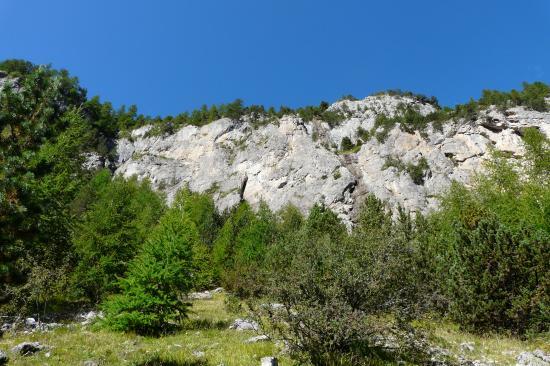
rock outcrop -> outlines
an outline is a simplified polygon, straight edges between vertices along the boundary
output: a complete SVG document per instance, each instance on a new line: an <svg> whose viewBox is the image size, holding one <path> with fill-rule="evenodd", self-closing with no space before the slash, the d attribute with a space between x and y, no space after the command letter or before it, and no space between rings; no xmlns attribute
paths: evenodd
<svg viewBox="0 0 550 366"><path fill-rule="evenodd" d="M386 201L393 207L400 205L410 212L426 212L437 208L439 195L447 189L453 180L469 184L476 173L481 172L490 148L506 151L518 158L525 152L520 134L525 127L535 127L550 137L550 113L537 112L518 107L503 111L489 108L481 112L475 122L449 121L439 130L430 125L423 131L406 132L398 124L391 129L383 143L372 137L355 151L344 154L337 152L342 140L346 136L355 144L359 138L359 131L371 131L379 114L394 116L403 105L413 106L423 116L434 111L434 107L409 97L381 95L354 101L339 101L330 106L330 110L343 112L348 117L341 123L333 128L321 121L305 122L297 116L286 116L266 124L257 125L246 120L234 121L224 118L201 127L186 126L169 136L147 136L152 126L145 126L131 132L130 138L120 139L117 143L118 158L116 173L128 178L135 175L140 179L149 178L155 188L166 193L168 201L172 200L176 192L186 185L194 191L211 193L219 209L224 210L244 199L256 207L263 201L274 211L290 203L305 212L316 203L323 203L337 213L346 223L351 223L364 195L369 192ZM422 182L415 181L407 171L387 163L390 159L404 164L416 164L425 159L427 165L422 172Z"/></svg>

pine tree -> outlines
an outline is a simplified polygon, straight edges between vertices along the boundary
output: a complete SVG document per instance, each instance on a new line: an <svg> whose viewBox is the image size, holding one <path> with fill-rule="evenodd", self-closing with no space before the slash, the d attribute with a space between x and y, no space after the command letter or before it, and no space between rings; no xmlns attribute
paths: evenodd
<svg viewBox="0 0 550 366"><path fill-rule="evenodd" d="M142 334L158 334L168 330L172 322L180 322L186 317L190 304L184 301L184 295L193 288L194 249L200 241L195 225L181 210L174 209L166 213L143 247L141 252L133 259L130 265L127 277L120 282L122 293L111 297L103 305L106 315L106 325L113 330L132 331Z"/></svg>

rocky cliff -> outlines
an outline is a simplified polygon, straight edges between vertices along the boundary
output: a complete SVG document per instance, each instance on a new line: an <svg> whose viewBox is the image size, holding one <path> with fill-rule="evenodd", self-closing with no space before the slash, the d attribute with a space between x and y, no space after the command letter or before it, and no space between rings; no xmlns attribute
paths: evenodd
<svg viewBox="0 0 550 366"><path fill-rule="evenodd" d="M524 151L521 136L524 127L536 127L550 137L550 113L537 112L518 107L502 111L492 107L481 111L475 121L455 120L445 122L439 129L430 124L422 131L407 131L399 125L394 126L383 141L373 137L363 139L362 145L345 152L339 151L342 139L347 136L355 145L362 131L372 131L378 114L384 114L391 117L408 105L424 116L434 111L434 107L411 97L380 95L356 101L344 100L331 105L329 109L345 113L346 119L333 128L321 121L304 122L300 117L288 115L264 124L253 123L245 118L239 121L221 119L201 127L187 126L170 135L149 137L150 125L132 131L130 137L117 141L118 159L116 173L128 177L149 178L154 187L165 192L170 201L179 189L187 185L192 191L211 192L219 209L226 209L244 199L256 206L263 200L275 211L290 202L305 212L317 202L322 202L340 215L346 222L351 223L364 194L371 192L394 207L400 205L410 212L426 212L437 207L439 195L447 189L453 180L468 184L476 173L481 172L491 147L508 152L515 157L521 157ZM419 170L414 177L406 167L415 167Z"/></svg>

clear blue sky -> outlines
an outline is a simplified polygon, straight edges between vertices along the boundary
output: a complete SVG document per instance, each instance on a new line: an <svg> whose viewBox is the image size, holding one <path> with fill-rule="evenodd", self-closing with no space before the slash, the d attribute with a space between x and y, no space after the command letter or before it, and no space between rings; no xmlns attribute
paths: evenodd
<svg viewBox="0 0 550 366"><path fill-rule="evenodd" d="M240 97L248 104L299 106L334 100L348 92L360 98L382 89L399 88L437 96L442 104L452 105L478 96L483 88L507 90L519 86L522 81L550 81L550 0L367 1L323 0L152 0L148 1L132 0L0 0L0 58L23 58L38 63L50 63L57 68L65 68L78 77L90 96L97 95L116 104L137 104L140 112L150 115L174 114L206 104L228 102Z"/></svg>

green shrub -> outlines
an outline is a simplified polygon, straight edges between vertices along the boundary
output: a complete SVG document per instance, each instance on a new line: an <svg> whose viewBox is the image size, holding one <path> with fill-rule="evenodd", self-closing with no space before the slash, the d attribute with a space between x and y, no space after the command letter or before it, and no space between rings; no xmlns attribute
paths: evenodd
<svg viewBox="0 0 550 366"><path fill-rule="evenodd" d="M16 59L8 59L0 62L0 70L8 73L12 77L19 77L27 75L36 70L37 66L28 61L24 60Z"/></svg>
<svg viewBox="0 0 550 366"><path fill-rule="evenodd" d="M164 209L163 200L151 188L147 181L139 182L135 179L126 180L120 177L111 180L109 171L100 171L91 181L88 186L83 188L83 193L80 197L78 210L83 212L80 221L75 225L73 240L74 249L77 255L77 263L73 275L73 288L76 296L84 296L92 302L96 302L102 299L104 295L117 290L117 278L125 273L128 263L142 244L152 227L156 224Z"/></svg>
<svg viewBox="0 0 550 366"><path fill-rule="evenodd" d="M429 170L429 166L427 161L424 157L420 157L418 164L408 163L406 169L415 184L419 185L423 185L424 183L424 177L427 170Z"/></svg>
<svg viewBox="0 0 550 366"><path fill-rule="evenodd" d="M345 228L333 212L321 206L315 206L306 221L299 230L290 235L285 235L269 252L265 275L267 279L263 293L271 301L283 304L282 308L273 310L260 306L256 308L259 313L265 315L274 331L287 341L294 355L308 359L313 365L354 364L362 364L371 358L390 357L381 346L376 344L376 338L390 334L398 339L402 334L399 329L404 322L393 322L389 325L378 319L393 314L403 320L407 318L417 293L412 276L415 262L406 236L399 233L401 229L393 223L390 213L382 203L370 195L366 202L353 235L349 236ZM413 349L408 356L401 354L403 358L412 357Z"/></svg>
<svg viewBox="0 0 550 366"><path fill-rule="evenodd" d="M125 331L131 331L142 334L159 334L170 329L172 322L180 323L186 317L190 304L184 301L184 295L193 288L194 268L194 247L200 244L198 233L195 226L185 213L178 209L171 209L163 217L137 256L131 261L126 278L120 281L121 294L111 296L103 305L106 326L114 330Z"/></svg>
<svg viewBox="0 0 550 366"><path fill-rule="evenodd" d="M360 100L351 94L346 94L339 98L338 101L346 101L344 100L351 101L356 101Z"/></svg>
<svg viewBox="0 0 550 366"><path fill-rule="evenodd" d="M187 188L183 188L176 196L173 203L173 209L177 209L183 212L194 224L199 234L200 244L194 247L194 277L193 284L195 290L202 290L212 288L215 283L215 278L212 260L212 249L219 230L222 224L222 219L216 208L212 197L206 194L192 192Z"/></svg>
<svg viewBox="0 0 550 366"><path fill-rule="evenodd" d="M409 97L413 98L422 103L429 104L433 105L436 109L440 108L437 98L434 96L429 97L425 95L409 91L404 91L400 89L389 89L389 90L378 92L372 95L387 95L394 96Z"/></svg>
<svg viewBox="0 0 550 366"><path fill-rule="evenodd" d="M406 171L410 176L414 183L418 185L424 185L424 177L427 170L429 170L429 166L427 160L422 156L417 164L411 163L406 164L397 158L389 156L387 157L383 166L383 170L389 167L395 167L399 172Z"/></svg>
<svg viewBox="0 0 550 366"><path fill-rule="evenodd" d="M350 150L355 147L351 140L348 136L344 136L341 141L340 148L343 152L344 151Z"/></svg>
<svg viewBox="0 0 550 366"><path fill-rule="evenodd" d="M217 281L226 282L225 278L226 272L234 267L234 258L236 250L236 241L241 231L254 220L254 213L248 204L245 202L232 209L219 232L213 246L212 255L214 266L214 274Z"/></svg>
<svg viewBox="0 0 550 366"><path fill-rule="evenodd" d="M370 132L361 127L360 126L357 130L357 135L363 142L367 142L370 138L371 136Z"/></svg>
<svg viewBox="0 0 550 366"><path fill-rule="evenodd" d="M456 229L457 239L451 249L448 291L452 294L450 311L454 319L476 330L504 328L522 333L530 328L537 331L544 331L550 319L544 308L549 305L548 278L545 267L550 263L550 235L533 232L515 233L494 216L488 214L470 226L461 226Z"/></svg>
<svg viewBox="0 0 550 366"><path fill-rule="evenodd" d="M242 204L227 219L214 245L213 257L217 273L223 285L240 296L248 297L254 294L256 282L260 281L257 275L257 268L261 267L267 250L276 237L276 218L265 203L262 203L256 215L247 204Z"/></svg>
<svg viewBox="0 0 550 366"><path fill-rule="evenodd" d="M478 103L483 106L495 105L501 109L504 109L516 106L525 106L526 108L543 112L548 110L548 104L545 100L545 98L550 96L550 86L541 82L528 83L524 82L522 91L513 90L509 92L502 92L494 90L483 90L482 95Z"/></svg>
<svg viewBox="0 0 550 366"><path fill-rule="evenodd" d="M550 259L550 191L548 176L548 141L537 130L526 134L527 154L528 162L520 164L496 152L493 160L488 163L488 175L478 177L471 191L455 183L443 201L442 210L431 217L433 233L428 240L426 258L432 258L436 282L439 286L439 292L445 296L449 304L448 309L452 318L472 330L505 329L517 333L548 331L550 299L550 277L548 267Z"/></svg>

